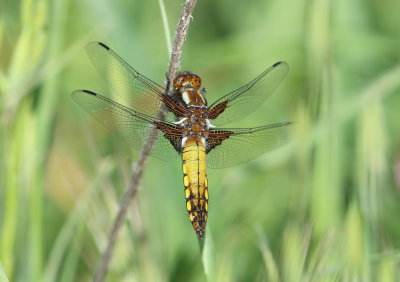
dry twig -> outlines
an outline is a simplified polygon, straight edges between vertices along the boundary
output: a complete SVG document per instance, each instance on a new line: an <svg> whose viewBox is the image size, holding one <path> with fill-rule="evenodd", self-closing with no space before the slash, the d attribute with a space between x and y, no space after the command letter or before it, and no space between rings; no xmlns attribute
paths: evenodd
<svg viewBox="0 0 400 282"><path fill-rule="evenodd" d="M108 268L113 252L117 238L119 232L126 217L127 210L132 200L138 189L145 166L156 136L154 128L154 132L150 133L149 137L143 148L140 158L135 167L127 188L124 193L120 203L118 212L111 231L108 237L106 249L103 254L100 261L94 277L94 282L103 282L107 274ZM173 44L167 76L168 81L172 81L176 74L180 66L183 46L187 35L189 25L192 18L192 12L196 4L196 0L186 0L183 7L181 17L177 27ZM165 119L166 112L164 108L159 114L160 118Z"/></svg>

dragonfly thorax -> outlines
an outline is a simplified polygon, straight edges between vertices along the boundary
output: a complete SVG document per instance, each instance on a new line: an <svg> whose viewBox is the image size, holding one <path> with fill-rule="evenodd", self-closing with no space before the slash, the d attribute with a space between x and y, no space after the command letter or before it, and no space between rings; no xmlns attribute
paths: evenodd
<svg viewBox="0 0 400 282"><path fill-rule="evenodd" d="M182 119L175 123L181 126L182 130L182 146L184 146L186 140L196 140L201 141L205 146L205 141L208 137L209 130L210 124L207 118L207 106L187 106L186 111L186 117L182 118Z"/></svg>

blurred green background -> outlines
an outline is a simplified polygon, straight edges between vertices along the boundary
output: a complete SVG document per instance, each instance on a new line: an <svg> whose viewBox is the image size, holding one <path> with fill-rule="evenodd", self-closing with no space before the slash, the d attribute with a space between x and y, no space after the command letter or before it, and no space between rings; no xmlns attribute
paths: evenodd
<svg viewBox="0 0 400 282"><path fill-rule="evenodd" d="M198 0L183 55L182 70L189 70L201 75L210 102L251 80L268 66L280 60L288 61L290 72L276 92L261 109L233 126L250 127L289 120L295 123L291 130L291 142L285 147L238 167L208 171L210 192L207 252L202 256L185 208L180 161L168 163L152 159L148 162L140 189L128 212L128 220L118 238L107 281L399 281L400 241L400 94L400 2L396 0L324 0L306 1L284 0L228 1ZM87 114L71 100L70 92L83 88L107 94L107 87L86 56L84 46L91 40L103 41L140 72L158 82L163 83L169 58L159 1L53 0L0 0L0 279L12 281L89 281L102 252L124 188L130 177L132 165L139 155ZM169 28L173 34L180 15L182 0L165 0Z"/></svg>

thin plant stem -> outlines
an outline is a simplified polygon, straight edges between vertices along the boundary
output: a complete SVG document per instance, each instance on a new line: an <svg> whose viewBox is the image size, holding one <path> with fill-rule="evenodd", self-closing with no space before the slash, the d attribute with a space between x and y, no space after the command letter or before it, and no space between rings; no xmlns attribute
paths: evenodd
<svg viewBox="0 0 400 282"><path fill-rule="evenodd" d="M161 15L162 20L164 29L164 33L166 38L166 42L167 48L169 55L171 52L171 34L169 26L168 21L167 15L164 2L163 0L158 0L159 4Z"/></svg>
<svg viewBox="0 0 400 282"><path fill-rule="evenodd" d="M157 130L155 127L150 134L143 148L140 158L135 167L127 187L122 197L117 214L107 241L107 246L102 256L94 276L94 282L104 282L108 271L108 267L112 257L113 252L119 232L126 217L126 214L129 206L138 189L147 160L157 135ZM197 0L186 0L183 7L181 17L177 27L173 44L167 75L167 80L172 81L179 69L181 60L183 47L187 34L190 22L192 18L192 12L196 4ZM165 119L166 113L165 109L161 109L159 115L160 119Z"/></svg>

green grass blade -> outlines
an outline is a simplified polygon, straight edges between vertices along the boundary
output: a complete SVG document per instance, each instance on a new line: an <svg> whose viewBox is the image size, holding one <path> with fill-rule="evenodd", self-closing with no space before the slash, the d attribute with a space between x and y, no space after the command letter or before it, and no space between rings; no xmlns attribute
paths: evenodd
<svg viewBox="0 0 400 282"><path fill-rule="evenodd" d="M213 279L215 271L214 269L215 263L215 251L214 247L211 233L210 229L208 229L206 235L204 239L198 239L201 252L201 258L205 275L206 275L208 281L214 281Z"/></svg>
<svg viewBox="0 0 400 282"><path fill-rule="evenodd" d="M168 52L168 54L170 54L172 49L171 42L172 38L171 37L171 32L169 26L166 9L165 7L164 0L158 0L163 26L166 43Z"/></svg>
<svg viewBox="0 0 400 282"><path fill-rule="evenodd" d="M9 281L6 274L5 273L2 265L0 261L0 282L7 282Z"/></svg>

